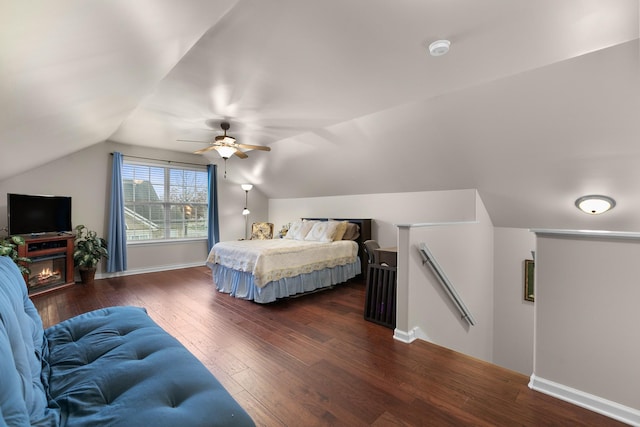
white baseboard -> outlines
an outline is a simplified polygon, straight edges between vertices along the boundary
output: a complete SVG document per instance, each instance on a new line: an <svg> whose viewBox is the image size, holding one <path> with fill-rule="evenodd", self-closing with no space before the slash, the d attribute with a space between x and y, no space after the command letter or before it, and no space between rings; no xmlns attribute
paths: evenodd
<svg viewBox="0 0 640 427"><path fill-rule="evenodd" d="M393 338L397 340L408 344L409 343L413 342L416 338L414 332L413 334L413 330L408 332L400 330L397 328L395 328Z"/></svg>
<svg viewBox="0 0 640 427"><path fill-rule="evenodd" d="M120 272L110 273L96 273L95 279L99 279L117 277L147 273L173 270L192 267L197 267L205 265L203 262L195 262L197 263L179 264L160 266L156 266L124 271Z"/></svg>
<svg viewBox="0 0 640 427"><path fill-rule="evenodd" d="M421 339L425 341L432 342L423 331L419 327L415 327L408 331L403 331L397 328L394 330L394 334L393 338L399 341L406 343L411 343L417 339Z"/></svg>
<svg viewBox="0 0 640 427"><path fill-rule="evenodd" d="M535 390L559 399L590 410L627 424L634 426L640 426L640 410L625 406L615 402L551 381L537 377L533 373L530 378L529 387Z"/></svg>

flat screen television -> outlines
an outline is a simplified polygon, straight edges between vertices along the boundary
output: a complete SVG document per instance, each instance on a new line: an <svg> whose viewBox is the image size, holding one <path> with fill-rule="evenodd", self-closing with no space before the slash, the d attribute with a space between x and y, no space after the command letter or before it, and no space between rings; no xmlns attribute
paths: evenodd
<svg viewBox="0 0 640 427"><path fill-rule="evenodd" d="M71 212L71 197L67 196L54 196L18 194L8 193L7 198L8 230L9 235L42 234L52 232L70 232L72 229Z"/></svg>

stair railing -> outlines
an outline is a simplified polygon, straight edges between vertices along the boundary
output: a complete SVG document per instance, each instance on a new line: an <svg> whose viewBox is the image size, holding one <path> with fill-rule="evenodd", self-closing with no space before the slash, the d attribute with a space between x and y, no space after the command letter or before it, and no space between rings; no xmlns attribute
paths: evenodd
<svg viewBox="0 0 640 427"><path fill-rule="evenodd" d="M464 319L471 325L475 325L476 322L472 315L442 269L435 259L425 243L420 243L418 248L423 259L423 265L427 263L451 299L460 312L463 319Z"/></svg>

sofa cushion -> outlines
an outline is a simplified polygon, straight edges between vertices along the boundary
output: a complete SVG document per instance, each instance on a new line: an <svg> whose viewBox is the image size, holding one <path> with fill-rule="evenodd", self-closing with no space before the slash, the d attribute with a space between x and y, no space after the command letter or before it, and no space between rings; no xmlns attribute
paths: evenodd
<svg viewBox="0 0 640 427"><path fill-rule="evenodd" d="M60 323L45 331L49 349L48 383L52 406L60 406L63 425L76 426L104 425L115 426L201 426L254 425L252 420L205 367L175 339L158 326L140 307L113 307L89 312Z"/></svg>
<svg viewBox="0 0 640 427"><path fill-rule="evenodd" d="M47 408L47 399L41 379L43 332L41 320L29 297L24 280L17 267L9 257L0 256L0 377L2 385L0 393L0 412L7 425L20 425L25 416L31 425L58 425L58 416L56 412Z"/></svg>
<svg viewBox="0 0 640 427"><path fill-rule="evenodd" d="M22 391L23 387L23 379L17 371L14 356L7 331L4 326L4 318L0 328L0 362L0 376L1 380L0 393L0 425L29 425L29 416ZM2 309L2 304L0 301L0 309Z"/></svg>

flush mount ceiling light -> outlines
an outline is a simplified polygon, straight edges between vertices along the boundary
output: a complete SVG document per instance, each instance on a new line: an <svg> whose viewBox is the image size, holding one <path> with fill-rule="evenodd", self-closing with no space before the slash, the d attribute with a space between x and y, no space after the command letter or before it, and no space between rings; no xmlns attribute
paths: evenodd
<svg viewBox="0 0 640 427"><path fill-rule="evenodd" d="M575 205L582 211L588 214L592 215L596 215L604 213L613 208L616 204L615 200L610 197L601 195L589 195L578 198L575 202Z"/></svg>
<svg viewBox="0 0 640 427"><path fill-rule="evenodd" d="M449 51L450 45L451 44L449 40L438 40L436 41L435 41L429 45L429 51L432 56L440 56L444 55Z"/></svg>

